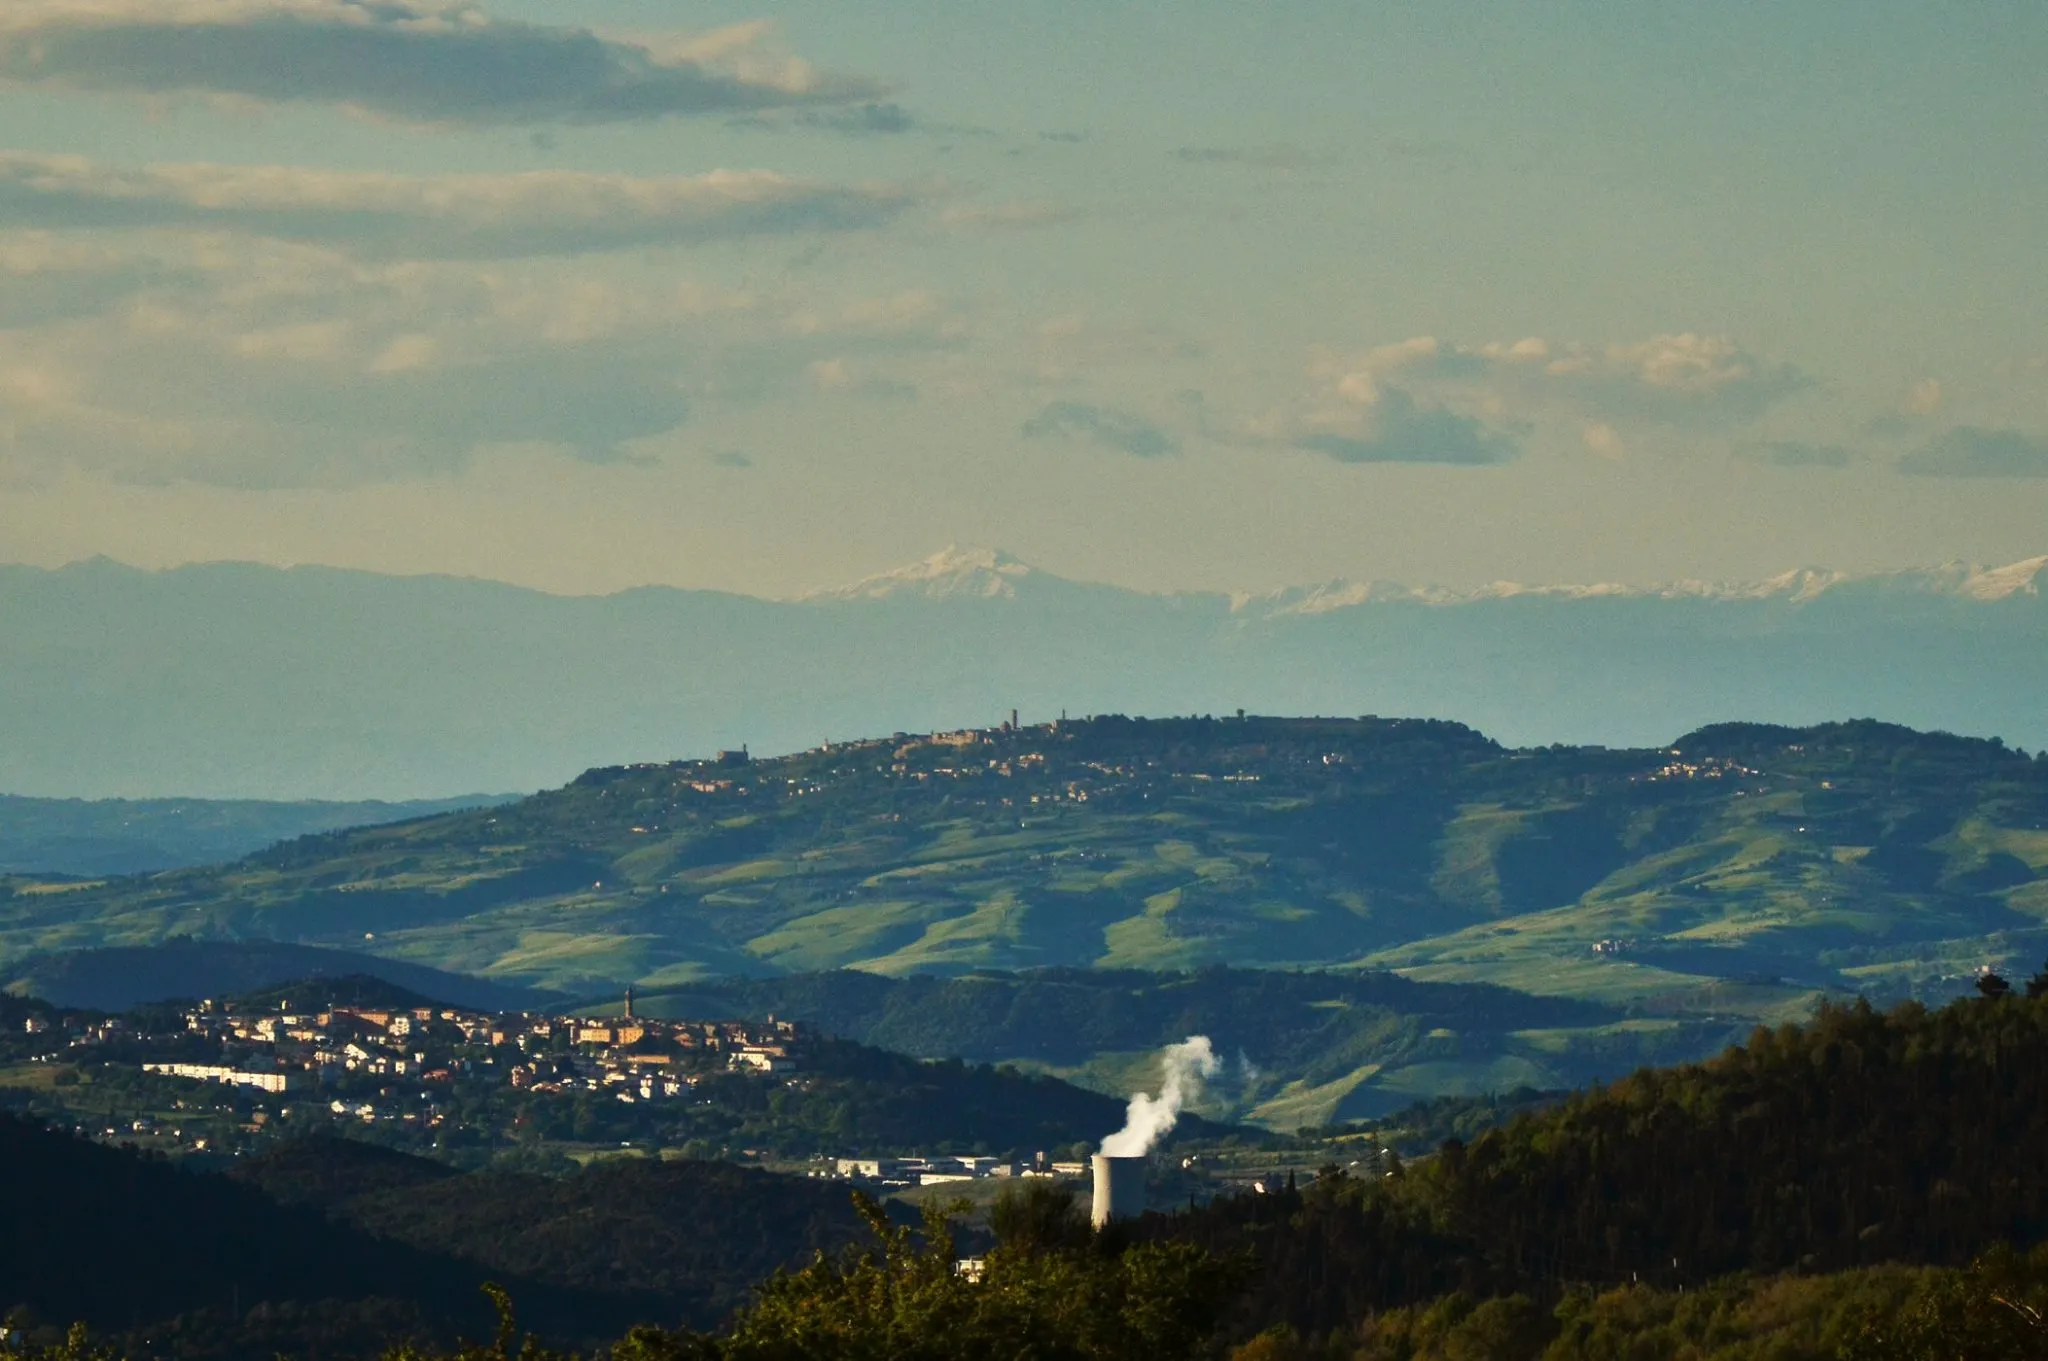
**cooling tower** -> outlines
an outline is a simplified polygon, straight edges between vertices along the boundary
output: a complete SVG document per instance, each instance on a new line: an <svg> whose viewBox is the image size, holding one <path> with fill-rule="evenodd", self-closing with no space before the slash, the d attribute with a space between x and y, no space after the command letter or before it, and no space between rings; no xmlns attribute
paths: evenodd
<svg viewBox="0 0 2048 1361"><path fill-rule="evenodd" d="M1145 1177L1147 1158L1143 1156L1116 1156L1097 1154L1092 1157L1093 1182L1092 1225L1099 1230L1111 1220L1135 1217L1143 1213L1146 1206Z"/></svg>

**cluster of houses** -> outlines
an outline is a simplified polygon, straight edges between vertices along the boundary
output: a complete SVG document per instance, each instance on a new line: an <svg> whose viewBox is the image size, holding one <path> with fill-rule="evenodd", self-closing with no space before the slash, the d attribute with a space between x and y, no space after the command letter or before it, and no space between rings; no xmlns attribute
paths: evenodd
<svg viewBox="0 0 2048 1361"><path fill-rule="evenodd" d="M141 1065L146 1072L276 1093L292 1091L346 1074L409 1079L428 1087L480 1076L534 1092L605 1091L625 1102L683 1097L704 1077L719 1070L781 1075L798 1071L809 1029L791 1021L675 1021L635 1016L630 990L622 1017L576 1017L478 1012L448 1007L391 1008L335 1005L316 1011L246 1011L208 1001L184 1014L185 1040L202 1039L223 1057L208 1062L152 1061Z"/></svg>
<svg viewBox="0 0 2048 1361"><path fill-rule="evenodd" d="M892 1189L994 1178L1079 1178L1089 1175L1088 1163L1077 1161L1049 1161L1042 1151L1028 1162L973 1155L951 1155L892 1157L843 1157L830 1160L830 1166L814 1170L812 1176L851 1181L879 1189Z"/></svg>
<svg viewBox="0 0 2048 1361"><path fill-rule="evenodd" d="M1709 756L1695 760L1684 760L1679 750L1673 748L1668 754L1674 759L1641 778L1649 781L1713 779L1756 776L1763 773L1733 760Z"/></svg>
<svg viewBox="0 0 2048 1361"><path fill-rule="evenodd" d="M623 1102L669 1100L688 1095L707 1074L731 1070L780 1075L798 1072L809 1029L800 1023L771 1018L766 1021L668 1021L635 1016L630 990L620 1018L563 1019L539 1017L504 1018L508 1025L494 1035L493 1044L514 1044L524 1057L508 1073L513 1088L543 1092L610 1091Z"/></svg>

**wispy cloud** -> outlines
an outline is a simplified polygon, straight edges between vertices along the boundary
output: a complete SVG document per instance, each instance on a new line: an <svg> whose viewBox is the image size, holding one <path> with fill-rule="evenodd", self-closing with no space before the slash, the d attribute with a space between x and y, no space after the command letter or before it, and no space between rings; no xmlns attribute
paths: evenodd
<svg viewBox="0 0 2048 1361"><path fill-rule="evenodd" d="M331 103L406 122L456 124L606 123L837 105L877 105L887 92L875 81L826 74L771 49L769 25L754 23L671 40L626 39L577 28L495 19L473 4L436 4L410 0L10 0L0 12L0 82L134 93L215 95L272 103Z"/></svg>
<svg viewBox="0 0 2048 1361"><path fill-rule="evenodd" d="M1307 158L1298 148L1282 145L1249 147L1229 146L1184 146L1176 148L1170 153L1174 159L1190 164L1207 165L1231 165L1265 169L1295 169L1307 164Z"/></svg>
<svg viewBox="0 0 2048 1361"><path fill-rule="evenodd" d="M375 253L420 258L578 253L746 236L875 228L924 200L925 191L898 185L845 186L807 182L764 171L717 171L701 176L641 177L556 171L418 177L325 171L283 166L170 165L121 170L76 158L0 153L0 221L19 226L58 228L162 227L243 232L282 239L342 244Z"/></svg>
<svg viewBox="0 0 2048 1361"><path fill-rule="evenodd" d="M841 107L776 110L738 115L728 120L728 127L776 132L804 129L822 130L853 136L894 136L909 133L919 128L919 121L907 110L895 102L868 102Z"/></svg>
<svg viewBox="0 0 2048 1361"><path fill-rule="evenodd" d="M1064 401L1047 404L1021 428L1026 438L1078 438L1092 441L1141 459L1163 457L1177 453L1179 445L1169 433L1140 416L1116 408Z"/></svg>
<svg viewBox="0 0 2048 1361"><path fill-rule="evenodd" d="M1757 460L1774 466L1792 468L1844 468L1854 460L1852 452L1843 445L1780 440L1766 442L1755 447L1752 452Z"/></svg>
<svg viewBox="0 0 2048 1361"><path fill-rule="evenodd" d="M969 230L984 230L993 231L1035 228L1058 225L1074 220L1078 215L1074 209L1055 204L1030 202L1008 202L982 205L965 205L947 209L941 219L944 225Z"/></svg>
<svg viewBox="0 0 2048 1361"><path fill-rule="evenodd" d="M896 380L860 372L842 356L811 362L806 371L811 386L818 392L849 395L875 401L896 402L915 402L920 396L917 386Z"/></svg>
<svg viewBox="0 0 2048 1361"><path fill-rule="evenodd" d="M1972 478L2048 478L2048 441L2013 429L1988 429L1959 425L1903 458L1897 466L1901 472L1918 476Z"/></svg>

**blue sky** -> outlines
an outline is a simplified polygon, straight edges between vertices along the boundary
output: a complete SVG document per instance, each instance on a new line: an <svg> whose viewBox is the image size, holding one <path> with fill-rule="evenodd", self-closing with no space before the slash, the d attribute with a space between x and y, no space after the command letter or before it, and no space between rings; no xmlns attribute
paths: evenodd
<svg viewBox="0 0 2048 1361"><path fill-rule="evenodd" d="M225 557L479 575L572 592L663 582L782 594L843 582L958 542L1000 545L1055 572L1155 589L1255 589L1340 576L1445 583L1764 577L1803 563L1860 570L2048 552L2048 10L2037 4L1335 4L677 4L619 0L442 7L420 0L12 0L0 17L0 558L49 564L99 552L146 566Z"/></svg>

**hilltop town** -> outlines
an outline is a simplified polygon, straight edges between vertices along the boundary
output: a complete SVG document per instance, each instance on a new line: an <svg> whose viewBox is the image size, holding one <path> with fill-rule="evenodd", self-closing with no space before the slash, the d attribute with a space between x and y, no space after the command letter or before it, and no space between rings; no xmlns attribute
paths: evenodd
<svg viewBox="0 0 2048 1361"><path fill-rule="evenodd" d="M756 1162L890 1187L1053 1170L1051 1148L1068 1164L1075 1145L1113 1125L1119 1102L1053 1080L953 1063L934 1065L825 1035L806 1023L778 1018L673 1019L643 1015L630 992L609 1014L482 1011L433 1003L364 979L375 1000L338 1000L366 989L328 980L259 997L140 1008L124 1015L97 1015L8 998L8 1037L0 1043L0 1082L10 1104L26 1103L82 1134L180 1156L239 1156L282 1136L338 1125L358 1137L471 1165L512 1160L543 1166L621 1149Z"/></svg>
<svg viewBox="0 0 2048 1361"><path fill-rule="evenodd" d="M348 1072L449 1085L460 1075L498 1080L515 1089L554 1094L579 1090L608 1093L625 1103L686 1096L708 1071L737 1070L786 1075L796 1070L807 1028L788 1021L674 1021L637 1017L630 989L620 1018L485 1013L431 1005L401 1008L335 1006L302 1014L285 1007L257 1014L208 1000L183 1014L184 1034L222 1048L222 1062L144 1062L147 1071L283 1093Z"/></svg>

